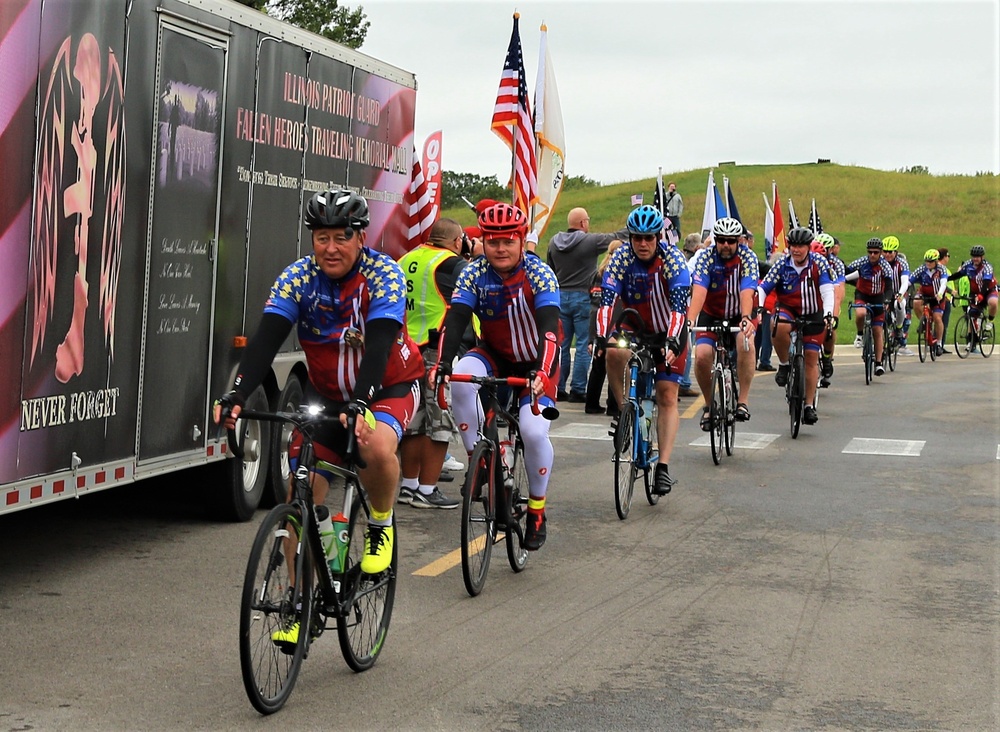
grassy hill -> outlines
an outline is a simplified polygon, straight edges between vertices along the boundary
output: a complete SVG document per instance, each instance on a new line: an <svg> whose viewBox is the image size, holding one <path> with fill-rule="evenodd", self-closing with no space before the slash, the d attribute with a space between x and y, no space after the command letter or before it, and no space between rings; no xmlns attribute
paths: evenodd
<svg viewBox="0 0 1000 732"><path fill-rule="evenodd" d="M937 176L881 171L867 168L832 164L804 164L800 165L723 166L715 169L715 181L722 192L723 176L727 176L743 221L756 235L756 246L762 256L764 217L763 191L770 197L772 179L777 182L787 232L789 197L795 204L800 224L807 225L812 198L816 199L818 212L825 231L838 237L843 245L839 256L847 262L863 255L868 238L896 234L913 269L921 263L923 254L928 248L946 246L952 253L952 268L964 261L972 244L983 244L994 266L1000 265L1000 176ZM652 204L655 178L562 192L550 223L539 243L538 251L544 258L550 236L565 228L566 215L572 207L583 206L590 214L592 232L614 231L624 226L633 193L643 193L645 202ZM664 174L664 185L673 180L684 201L682 233L700 232L709 169ZM854 332L848 322L847 308L854 291L849 285L840 317L845 325L838 330L838 342L852 342ZM475 214L467 208L443 210L442 215L469 225L475 222Z"/></svg>

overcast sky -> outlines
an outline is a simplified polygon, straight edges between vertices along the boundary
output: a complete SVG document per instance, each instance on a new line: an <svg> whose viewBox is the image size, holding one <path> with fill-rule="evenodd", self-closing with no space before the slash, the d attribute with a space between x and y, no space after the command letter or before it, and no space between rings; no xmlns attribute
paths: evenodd
<svg viewBox="0 0 1000 732"><path fill-rule="evenodd" d="M1000 172L1000 1L917 0L873 2L660 0L656 2L535 2L341 0L345 6L362 5L371 25L362 51L414 73L417 79L416 137L418 149L429 134L442 128L444 169L507 178L511 155L489 125L516 8L531 95L537 70L541 22L546 22L566 133L566 172L610 183L654 176L659 165L667 172L713 166L721 161L754 164L815 162L817 158L887 170L922 164L934 174Z"/></svg>

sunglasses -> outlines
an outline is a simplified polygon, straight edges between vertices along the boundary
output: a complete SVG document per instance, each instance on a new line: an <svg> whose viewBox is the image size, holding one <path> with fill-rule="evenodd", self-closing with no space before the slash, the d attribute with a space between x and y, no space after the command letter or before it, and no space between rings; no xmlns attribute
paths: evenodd
<svg viewBox="0 0 1000 732"><path fill-rule="evenodd" d="M725 244L735 244L738 242L738 238L730 237L716 237L715 239L716 243Z"/></svg>
<svg viewBox="0 0 1000 732"><path fill-rule="evenodd" d="M653 234L631 234L630 236L633 241L644 242L642 241L655 242L657 239L657 235Z"/></svg>

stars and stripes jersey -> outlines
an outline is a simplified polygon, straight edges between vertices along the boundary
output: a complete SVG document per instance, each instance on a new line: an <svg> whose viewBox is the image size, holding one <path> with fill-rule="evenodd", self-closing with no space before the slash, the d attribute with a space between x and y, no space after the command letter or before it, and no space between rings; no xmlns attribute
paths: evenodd
<svg viewBox="0 0 1000 732"><path fill-rule="evenodd" d="M669 338L678 338L684 327L689 300L691 276L682 252L675 246L659 241L657 254L649 263L638 260L631 245L620 246L612 254L605 269L602 285L602 301L597 314L596 333L607 338L612 325L612 313L616 300L621 300L623 307L636 309L647 330L654 334L664 334Z"/></svg>
<svg viewBox="0 0 1000 732"><path fill-rule="evenodd" d="M829 267L834 284L845 284L845 264L840 258L835 255L829 254L827 257L827 263Z"/></svg>
<svg viewBox="0 0 1000 732"><path fill-rule="evenodd" d="M911 284L916 285L918 293L926 298L932 298L937 299L942 287L942 283L947 282L948 278L947 272L944 266L938 263L930 268L923 264L911 273Z"/></svg>
<svg viewBox="0 0 1000 732"><path fill-rule="evenodd" d="M906 256L901 252L897 252L894 262L888 262L892 273L892 282L891 291L895 293L899 293L903 277L909 277L910 271Z"/></svg>
<svg viewBox="0 0 1000 732"><path fill-rule="evenodd" d="M984 259L980 267L976 268L971 259L964 262L961 266L949 279L956 280L962 277L969 277L970 295L982 295L996 293L998 288L992 265Z"/></svg>
<svg viewBox="0 0 1000 732"><path fill-rule="evenodd" d="M548 306L560 307L560 293L556 277L552 269L537 256L526 256L506 278L502 278L482 255L466 266L459 275L451 302L469 306L480 321L480 340L492 351L501 357L515 363L532 363L539 359L539 335L535 314L537 309Z"/></svg>
<svg viewBox="0 0 1000 732"><path fill-rule="evenodd" d="M760 280L758 258L747 245L740 245L731 259L723 260L713 244L699 257L693 273L691 287L700 286L706 288L706 296L702 310L708 316L718 319L739 318L741 313L740 306L740 292L746 290L755 291Z"/></svg>
<svg viewBox="0 0 1000 732"><path fill-rule="evenodd" d="M823 304L820 288L825 285L833 285L834 281L826 258L810 251L808 260L801 269L796 267L788 252L776 262L761 281L760 287L767 296L774 290L777 294L778 305L800 316L821 313Z"/></svg>
<svg viewBox="0 0 1000 732"><path fill-rule="evenodd" d="M404 325L406 281L400 266L388 255L363 247L357 263L345 277L335 281L323 273L312 254L294 262L277 277L265 305L264 312L281 315L297 325L297 335L307 360L310 380L320 393L336 401L350 401L364 352L363 340L367 322L385 318ZM423 361L418 348L403 327L393 344L381 386L385 387L422 378L424 371Z"/></svg>
<svg viewBox="0 0 1000 732"><path fill-rule="evenodd" d="M873 264L864 256L853 261L845 266L845 274L851 274L857 271L859 276L855 282L856 292L866 295L879 295L884 293L891 287L893 272L888 262L882 256Z"/></svg>

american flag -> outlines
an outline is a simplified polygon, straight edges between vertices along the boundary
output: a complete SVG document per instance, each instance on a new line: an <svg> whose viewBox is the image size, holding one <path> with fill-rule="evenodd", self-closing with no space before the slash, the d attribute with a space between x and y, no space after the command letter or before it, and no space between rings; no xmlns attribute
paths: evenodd
<svg viewBox="0 0 1000 732"><path fill-rule="evenodd" d="M497 94L491 126L494 131L514 151L513 172L514 205L530 216L530 208L537 200L537 163L534 151L534 135L518 28L519 14L515 13L511 38Z"/></svg>
<svg viewBox="0 0 1000 732"><path fill-rule="evenodd" d="M405 201L407 217L407 252L425 241L425 235L436 219L438 211L428 190L416 150L414 149L411 181L405 197Z"/></svg>
<svg viewBox="0 0 1000 732"><path fill-rule="evenodd" d="M812 199L811 211L810 215L808 228L816 235L823 233L822 223L816 207L815 199Z"/></svg>
<svg viewBox="0 0 1000 732"><path fill-rule="evenodd" d="M643 204L643 194L633 194L631 197L631 206L638 206Z"/></svg>

